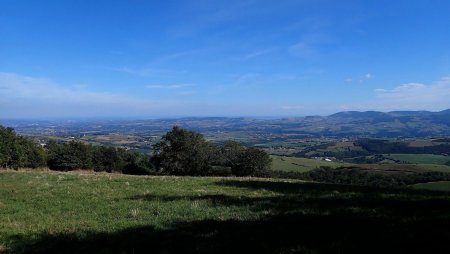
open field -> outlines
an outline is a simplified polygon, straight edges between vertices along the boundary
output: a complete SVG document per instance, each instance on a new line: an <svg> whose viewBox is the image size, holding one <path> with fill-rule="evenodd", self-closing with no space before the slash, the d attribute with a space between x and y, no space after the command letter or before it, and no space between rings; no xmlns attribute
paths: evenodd
<svg viewBox="0 0 450 254"><path fill-rule="evenodd" d="M429 164L418 164L416 165L426 170L433 171L446 172L450 172L450 166L445 165Z"/></svg>
<svg viewBox="0 0 450 254"><path fill-rule="evenodd" d="M385 157L396 161L396 162L392 161L393 163L388 162L387 166L388 165L392 165L393 168L402 167L408 167L408 166L420 168L424 170L433 171L446 172L450 172L450 165L445 165L450 159L450 157L448 156L429 154L391 154L389 155L384 155Z"/></svg>
<svg viewBox="0 0 450 254"><path fill-rule="evenodd" d="M340 166L349 165L351 164L345 163L331 161L331 162L321 160L317 160L305 158L271 155L272 161L272 170L288 171L299 172L306 172L312 170L321 166L326 166L335 168Z"/></svg>
<svg viewBox="0 0 450 254"><path fill-rule="evenodd" d="M11 253L218 253L296 253L363 253L398 252L449 253L450 197L447 193L404 189L393 190L321 184L293 181L252 178L168 177L139 177L109 174L40 172L10 172L0 172L0 252Z"/></svg>
<svg viewBox="0 0 450 254"><path fill-rule="evenodd" d="M439 182L434 182L415 184L413 187L417 189L427 190L440 191L450 191L450 182L448 181L443 181Z"/></svg>
<svg viewBox="0 0 450 254"><path fill-rule="evenodd" d="M388 155L385 155L386 157L391 159L396 160L407 163L416 164L430 164L443 165L448 162L450 161L450 156L437 155L431 154L392 154Z"/></svg>

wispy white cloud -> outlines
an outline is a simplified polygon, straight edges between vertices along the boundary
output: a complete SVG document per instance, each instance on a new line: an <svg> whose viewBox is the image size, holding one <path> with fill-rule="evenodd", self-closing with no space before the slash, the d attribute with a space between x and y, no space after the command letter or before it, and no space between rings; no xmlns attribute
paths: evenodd
<svg viewBox="0 0 450 254"><path fill-rule="evenodd" d="M137 98L106 92L95 92L87 90L86 86L67 87L58 84L49 79L23 76L12 73L8 73L0 72L0 117L48 117L71 116L125 116L150 114L165 107L169 108L175 105L174 102L164 101L154 101Z"/></svg>
<svg viewBox="0 0 450 254"><path fill-rule="evenodd" d="M284 105L279 108L286 111L297 111L302 110L306 107L302 105Z"/></svg>
<svg viewBox="0 0 450 254"><path fill-rule="evenodd" d="M194 95L198 92L194 91L181 91L176 93L179 95L184 96L189 96Z"/></svg>
<svg viewBox="0 0 450 254"><path fill-rule="evenodd" d="M156 68L148 67L135 68L127 67L109 67L105 69L107 69L118 72L129 74L135 76L147 77L162 76L167 76L182 75L187 73L187 71L185 70L176 70L178 71L173 70Z"/></svg>
<svg viewBox="0 0 450 254"><path fill-rule="evenodd" d="M268 48L266 49L262 49L254 51L248 54L243 57L244 60L248 60L262 56L270 53L276 50L276 48Z"/></svg>
<svg viewBox="0 0 450 254"><path fill-rule="evenodd" d="M426 110L437 111L450 108L450 77L445 77L440 80L430 83L432 84L416 83L408 83L399 85L393 88L379 88L374 90L374 97L364 102L345 103L338 106L340 110L378 110L382 111L403 110Z"/></svg>
<svg viewBox="0 0 450 254"><path fill-rule="evenodd" d="M152 89L168 89L170 90L184 88L188 87L192 87L195 85L191 84L154 84L152 85L148 85L145 87Z"/></svg>
<svg viewBox="0 0 450 254"><path fill-rule="evenodd" d="M248 17L249 13L258 8L252 8L252 5L258 5L259 2L251 0L252 1L241 0L239 1L228 1L224 2L218 1L194 1L189 3L184 9L198 14L189 19L183 20L183 22L178 25L171 28L167 31L169 35L177 38L181 38L197 36L201 36L205 30L209 30L216 26L230 21L244 17Z"/></svg>
<svg viewBox="0 0 450 254"><path fill-rule="evenodd" d="M358 76L360 77L349 78L345 79L345 82L350 83L356 82L360 84L372 79L375 77L374 75L370 73L367 73L363 75Z"/></svg>
<svg viewBox="0 0 450 254"><path fill-rule="evenodd" d="M267 79L260 74L258 73L244 73L239 75L235 76L234 80L231 84L231 87L240 88L256 88L262 85L263 84L267 83Z"/></svg>
<svg viewBox="0 0 450 254"><path fill-rule="evenodd" d="M292 45L289 48L289 52L294 55L297 56L305 58L308 58L313 56L317 54L317 49L313 46L306 42L299 42L299 43Z"/></svg>
<svg viewBox="0 0 450 254"><path fill-rule="evenodd" d="M450 77L445 77L438 81L431 83L433 84L411 83L403 84L392 89L375 89L376 98L383 102L399 105L410 108L431 108L435 109L450 108Z"/></svg>
<svg viewBox="0 0 450 254"><path fill-rule="evenodd" d="M320 56L324 53L322 49L324 47L335 43L335 39L328 34L322 33L311 33L303 36L301 40L294 44L288 47L288 52L295 56L303 58L315 58Z"/></svg>

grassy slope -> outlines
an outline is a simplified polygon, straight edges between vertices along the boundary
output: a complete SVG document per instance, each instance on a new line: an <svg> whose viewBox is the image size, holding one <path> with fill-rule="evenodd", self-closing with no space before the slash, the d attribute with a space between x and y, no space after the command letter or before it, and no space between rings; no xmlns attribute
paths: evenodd
<svg viewBox="0 0 450 254"><path fill-rule="evenodd" d="M251 178L137 177L123 175L60 173L0 172L0 250L16 253L26 252L41 253L235 253L243 252L276 253L306 252L311 253L363 253L391 251L441 253L449 252L450 198L447 194L410 190L385 190L356 187Z"/></svg>
<svg viewBox="0 0 450 254"><path fill-rule="evenodd" d="M384 155L388 158L401 161L405 163L417 165L417 166L426 170L445 172L450 172L450 166L444 164L450 160L449 156L438 155L428 154L392 154L388 155ZM402 164L397 164L400 165Z"/></svg>
<svg viewBox="0 0 450 254"><path fill-rule="evenodd" d="M429 190L438 191L450 191L450 182L448 181L444 181L440 182L434 182L415 184L413 187L417 189Z"/></svg>
<svg viewBox="0 0 450 254"><path fill-rule="evenodd" d="M391 155L386 155L386 157L396 160L398 160L413 164L430 164L443 165L449 161L450 161L450 157L441 155L427 154L389 154Z"/></svg>
<svg viewBox="0 0 450 254"><path fill-rule="evenodd" d="M281 156L271 155L272 161L272 170L290 171L301 172L305 172L321 166L327 166L336 168L340 166L347 165L343 163L337 162L332 162L322 161L311 159L305 158L293 157Z"/></svg>
<svg viewBox="0 0 450 254"><path fill-rule="evenodd" d="M429 164L416 164L420 167L427 170L433 171L446 172L450 172L450 166L445 165Z"/></svg>

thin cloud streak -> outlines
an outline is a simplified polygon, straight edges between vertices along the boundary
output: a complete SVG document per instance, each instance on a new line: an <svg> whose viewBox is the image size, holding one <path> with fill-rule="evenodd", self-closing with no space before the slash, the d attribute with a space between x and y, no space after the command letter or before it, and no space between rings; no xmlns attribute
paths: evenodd
<svg viewBox="0 0 450 254"><path fill-rule="evenodd" d="M0 72L0 106L0 117L30 117L43 116L47 117L76 116L84 117L89 116L130 116L147 115L158 111L164 109L176 107L177 103L170 101L155 101L142 99L105 92L93 92L81 87L75 88L67 88L55 83L49 79L24 76L16 75L18 74Z"/></svg>
<svg viewBox="0 0 450 254"><path fill-rule="evenodd" d="M148 85L145 87L152 89L168 89L170 90L183 88L196 86L192 84L174 84L166 85L156 84L154 85Z"/></svg>
<svg viewBox="0 0 450 254"><path fill-rule="evenodd" d="M340 110L378 110L383 111L406 110L425 110L438 111L450 108L450 81L450 77L445 77L430 84L414 83L410 83L402 84L390 89L380 88L373 90L374 98L366 102L356 103L348 103L339 105L337 109Z"/></svg>
<svg viewBox="0 0 450 254"><path fill-rule="evenodd" d="M357 82L361 84L374 78L376 77L374 75L370 73L366 73L366 74L360 76L356 78L347 78L345 81L345 82L350 83Z"/></svg>
<svg viewBox="0 0 450 254"><path fill-rule="evenodd" d="M146 77L152 77L180 75L186 74L188 72L185 70L181 70L177 71L166 69L155 68L149 67L136 68L124 67L109 67L105 69L114 71L131 75L135 76Z"/></svg>

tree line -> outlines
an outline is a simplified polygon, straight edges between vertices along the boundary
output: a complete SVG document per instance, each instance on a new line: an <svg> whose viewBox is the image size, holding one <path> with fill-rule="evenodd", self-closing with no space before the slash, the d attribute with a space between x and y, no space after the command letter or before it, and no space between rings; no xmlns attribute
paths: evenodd
<svg viewBox="0 0 450 254"><path fill-rule="evenodd" d="M20 167L34 168L41 167L46 165L46 154L44 149L37 143L31 140L18 135L15 132L13 128L6 128L0 125L0 167L5 168L22 168Z"/></svg>
<svg viewBox="0 0 450 254"><path fill-rule="evenodd" d="M267 152L251 147L245 147L235 141L228 141L221 145L216 144L206 141L203 135L176 126L164 135L159 142L154 145L152 155L147 155L140 152L126 150L122 148L103 146L97 146L74 140L66 143L61 143L51 140L43 147L33 140L17 135L13 129L0 126L0 168L30 168L47 167L53 170L67 171L80 169L142 175L155 174L186 175L230 175L245 176L265 171L270 168L271 160Z"/></svg>
<svg viewBox="0 0 450 254"><path fill-rule="evenodd" d="M403 188L414 184L441 181L450 181L450 173L446 172L430 171L409 173L386 174L371 172L366 169L355 166L349 166L334 168L326 166L322 166L307 172L283 171L269 171L256 175L262 177L288 179L294 179L332 184L362 186L367 186L381 188Z"/></svg>
<svg viewBox="0 0 450 254"><path fill-rule="evenodd" d="M450 173L433 171L408 173L388 174L373 173L355 166L351 167L341 167L337 168L323 167L318 168L306 173L303 177L303 179L326 183L352 185L367 186L390 188L395 187L405 187L413 184L440 181L450 181Z"/></svg>

